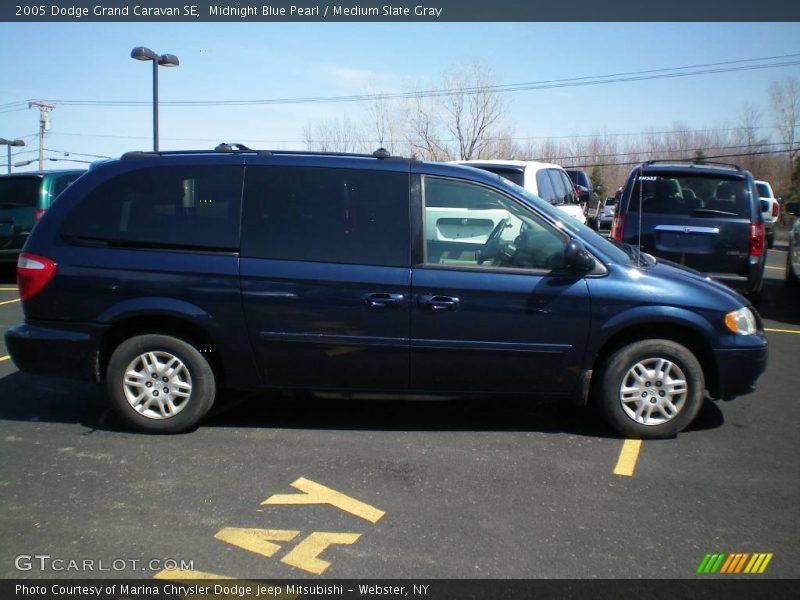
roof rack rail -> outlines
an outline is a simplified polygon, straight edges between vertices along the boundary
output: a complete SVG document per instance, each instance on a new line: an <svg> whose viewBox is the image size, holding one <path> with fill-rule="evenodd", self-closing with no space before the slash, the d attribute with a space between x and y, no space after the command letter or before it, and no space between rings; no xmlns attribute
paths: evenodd
<svg viewBox="0 0 800 600"><path fill-rule="evenodd" d="M648 165L659 164L684 163L690 163L691 166L702 166L706 165L715 166L723 166L735 169L742 172L742 168L736 164L723 162L719 162L703 159L656 159L654 160L649 160L644 163Z"/></svg>
<svg viewBox="0 0 800 600"><path fill-rule="evenodd" d="M254 150L240 143L223 143L218 144L213 150L204 149L200 150L145 151L132 151L124 153L120 158L124 160L162 156L170 156L196 154L212 154L222 152L237 152L268 156L273 155L292 155L335 156L365 158L374 158L380 160L390 159L405 160L411 160L406 158L392 155L384 148L379 148L370 154L362 153L336 152L326 151L298 150Z"/></svg>

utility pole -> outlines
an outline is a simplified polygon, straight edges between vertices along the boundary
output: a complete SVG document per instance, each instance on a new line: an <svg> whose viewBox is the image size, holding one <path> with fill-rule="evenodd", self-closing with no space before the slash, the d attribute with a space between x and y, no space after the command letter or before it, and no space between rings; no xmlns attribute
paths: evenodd
<svg viewBox="0 0 800 600"><path fill-rule="evenodd" d="M44 138L45 132L49 130L50 126L49 115L49 111L54 109L56 105L43 102L43 101L29 101L29 109L35 106L39 108L39 122L38 145L38 152L39 156L38 160L39 166L39 170L44 170Z"/></svg>

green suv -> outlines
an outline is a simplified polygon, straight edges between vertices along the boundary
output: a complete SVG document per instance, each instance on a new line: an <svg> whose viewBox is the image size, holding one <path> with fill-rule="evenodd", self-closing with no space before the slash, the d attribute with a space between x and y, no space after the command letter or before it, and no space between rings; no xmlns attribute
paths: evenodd
<svg viewBox="0 0 800 600"><path fill-rule="evenodd" d="M84 170L53 170L20 173L0 176L0 263L16 263L19 254L33 227L62 191L85 172Z"/></svg>

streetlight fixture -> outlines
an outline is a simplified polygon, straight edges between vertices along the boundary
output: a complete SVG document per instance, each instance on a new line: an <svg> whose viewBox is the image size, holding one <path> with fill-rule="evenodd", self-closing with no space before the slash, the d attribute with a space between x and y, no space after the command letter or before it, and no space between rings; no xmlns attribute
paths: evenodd
<svg viewBox="0 0 800 600"><path fill-rule="evenodd" d="M83 160L67 158L61 158L49 157L44 160L54 161L52 162L63 161L79 163L90 164L93 162L91 161ZM12 165L16 168L27 166L37 161L39 159L30 159L32 160L20 161L15 163Z"/></svg>
<svg viewBox="0 0 800 600"><path fill-rule="evenodd" d="M0 145L7 145L7 171L9 175L11 172L11 147L21 147L25 146L25 142L20 139L12 140L8 140L4 138L0 138Z"/></svg>
<svg viewBox="0 0 800 600"><path fill-rule="evenodd" d="M145 47L136 47L131 52L130 56L134 59L144 61L152 61L153 65L153 148L156 153L159 149L159 128L158 105L158 66L171 67L179 66L179 60L175 55L169 54L164 54L160 55Z"/></svg>

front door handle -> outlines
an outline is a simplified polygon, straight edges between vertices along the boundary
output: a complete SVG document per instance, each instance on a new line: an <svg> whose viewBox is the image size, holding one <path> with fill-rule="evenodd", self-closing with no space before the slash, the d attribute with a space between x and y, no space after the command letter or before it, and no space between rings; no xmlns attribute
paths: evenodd
<svg viewBox="0 0 800 600"><path fill-rule="evenodd" d="M366 295L363 299L364 304L369 308L373 309L390 308L398 308L404 299L404 295L395 293L371 293Z"/></svg>
<svg viewBox="0 0 800 600"><path fill-rule="evenodd" d="M420 295L418 298L418 305L421 309L433 311L452 311L457 310L460 304L459 298L439 295Z"/></svg>

